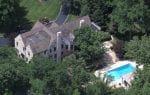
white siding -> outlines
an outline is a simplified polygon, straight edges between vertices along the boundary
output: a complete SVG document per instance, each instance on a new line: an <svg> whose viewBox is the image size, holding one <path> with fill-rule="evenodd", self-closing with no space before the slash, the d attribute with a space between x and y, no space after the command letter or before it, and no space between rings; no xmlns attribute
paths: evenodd
<svg viewBox="0 0 150 95"><path fill-rule="evenodd" d="M25 55L25 51L23 51L23 49L25 46L22 39L20 35L18 35L15 39L15 47L19 52L20 55L21 53Z"/></svg>
<svg viewBox="0 0 150 95"><path fill-rule="evenodd" d="M52 44L51 42L51 45L46 54L43 52L39 53L40 55L45 56L50 56L54 58L55 58L59 59L57 57L58 51L59 53L59 57L61 57L67 55L73 51L73 50L70 49L72 44L73 44L72 41L68 41L68 43L67 43L62 40L60 40L60 47L59 45L60 50L58 50L57 46L56 42L57 43L55 40ZM25 47L24 43L21 36L19 34L15 39L15 47L17 50L19 55L23 54L24 55L24 59L25 59L27 63L32 59L34 55L30 46L31 45L28 45ZM51 53L49 53L49 49L51 49ZM66 50L66 46L67 44L68 48ZM54 47L56 49L54 52ZM62 47L63 44L63 49ZM62 54L63 51L63 56ZM55 57L56 54L57 56ZM24 47L24 51L23 49Z"/></svg>
<svg viewBox="0 0 150 95"><path fill-rule="evenodd" d="M24 58L27 62L31 60L33 56L33 53L31 49L30 45L29 45L25 47L25 46L22 39L20 35L18 35L15 39L15 48L17 49L19 56L22 54L24 55Z"/></svg>
<svg viewBox="0 0 150 95"><path fill-rule="evenodd" d="M26 48L26 54L25 55L28 60L27 59L27 63L29 61L31 61L31 59L32 59L34 54L33 53L29 44Z"/></svg>

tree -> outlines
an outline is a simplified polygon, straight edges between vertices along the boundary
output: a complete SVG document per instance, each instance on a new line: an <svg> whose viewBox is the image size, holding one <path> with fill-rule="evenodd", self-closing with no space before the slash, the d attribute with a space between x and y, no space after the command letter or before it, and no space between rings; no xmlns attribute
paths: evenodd
<svg viewBox="0 0 150 95"><path fill-rule="evenodd" d="M110 95L129 95L127 94L126 94L126 90L123 88L115 88L117 89L112 89L112 94ZM134 95L133 93L132 95Z"/></svg>
<svg viewBox="0 0 150 95"><path fill-rule="evenodd" d="M32 74L30 66L29 66L22 60L18 58L17 58L14 48L6 46L2 47L0 47L0 57L1 61L0 62L0 94L3 95L5 93L6 95L6 93L11 95L10 93L14 94L20 91L26 91L30 86L29 80Z"/></svg>
<svg viewBox="0 0 150 95"><path fill-rule="evenodd" d="M36 78L41 79L42 80L46 75L47 77L48 72L55 70L56 66L57 66L56 62L52 59L50 59L46 57L38 56L36 56L32 59L31 64L31 65L33 73L33 77Z"/></svg>
<svg viewBox="0 0 150 95"><path fill-rule="evenodd" d="M118 0L120 1L116 0L113 0L113 4L112 2L114 8L111 15L111 19L110 26L109 28L111 32L117 35L120 34L118 33L125 35L123 36L129 39L133 38L132 37L132 36L140 34L141 35L143 33L147 33L148 35L149 29L148 24L150 19L149 16L150 12L146 5L145 6L144 0ZM128 35L130 36L125 36Z"/></svg>
<svg viewBox="0 0 150 95"><path fill-rule="evenodd" d="M109 1L110 0L81 0L82 7L81 8L81 14L79 15L89 15L92 21L96 22L102 29L104 32L107 28L107 23L109 23L109 18L110 20L109 15L110 15L112 11L112 7Z"/></svg>
<svg viewBox="0 0 150 95"><path fill-rule="evenodd" d="M0 89L1 89L0 91L1 95L4 95L2 94L9 91L12 92L14 94L18 92L19 91L25 91L30 87L29 80L31 72L30 73L30 68L24 65L26 63L19 62L21 63L15 63L17 64L12 63L8 63L2 64L0 66Z"/></svg>
<svg viewBox="0 0 150 95"><path fill-rule="evenodd" d="M150 56L150 50L149 52L150 48L149 46L150 44L150 37L144 36L143 37L142 36L140 40L138 37L134 37L133 40L132 40L125 45L125 53L126 51L125 56L127 58L129 58L137 61L137 63L144 64L149 64L150 62L150 58L149 60Z"/></svg>
<svg viewBox="0 0 150 95"><path fill-rule="evenodd" d="M73 95L80 95L80 91L79 93L78 89L75 89L73 93Z"/></svg>
<svg viewBox="0 0 150 95"><path fill-rule="evenodd" d="M30 95L44 95L44 93L45 85L46 85L44 81L37 79L32 79L31 82L31 88Z"/></svg>
<svg viewBox="0 0 150 95"><path fill-rule="evenodd" d="M79 51L75 54L80 58L83 58L85 60L88 67L94 67L92 66L96 67L95 66L92 62L94 62L101 59L103 57L104 51L105 51L103 47L103 43L102 42L110 38L109 34L105 32L100 31L98 32L97 32L91 28L89 27L84 27L80 29L75 31L74 32L76 38L75 39L75 45L78 50ZM103 65L103 62L100 62L102 63L97 65Z"/></svg>
<svg viewBox="0 0 150 95"><path fill-rule="evenodd" d="M0 5L1 3L0 7L1 11L0 9L0 30L8 31L11 32L9 31L14 31L18 25L22 24L25 20L26 21L27 20L23 17L27 14L26 13L23 7L20 7L20 0L0 0Z"/></svg>
<svg viewBox="0 0 150 95"><path fill-rule="evenodd" d="M86 95L111 95L111 90L106 83L100 80L95 82L94 82L90 84L86 87Z"/></svg>
<svg viewBox="0 0 150 95"><path fill-rule="evenodd" d="M73 88L79 88L77 89L81 90L82 86L86 84L88 82L89 82L91 77L92 77L85 69L85 62L82 58L78 58L74 55L70 55L70 56L65 57L63 60L62 64L65 65L65 66L68 71L70 78L71 79Z"/></svg>
<svg viewBox="0 0 150 95"><path fill-rule="evenodd" d="M81 87L90 81L90 77L91 75L85 71L83 67L82 67L85 61L81 59L77 59L74 54L69 56L65 57L62 62L63 63L59 64L55 70L49 72L49 76L48 74L45 79L46 79L47 83L47 93L53 94L56 95L71 95L77 93L75 90L76 90L77 88L79 93L84 89Z"/></svg>
<svg viewBox="0 0 150 95"><path fill-rule="evenodd" d="M149 9L150 7L150 1L148 0L144 0L146 5L148 6Z"/></svg>
<svg viewBox="0 0 150 95"><path fill-rule="evenodd" d="M14 62L14 63L20 59L18 57L17 59L16 53L14 48L7 46L2 46L4 47L0 47L0 60L1 58L0 64L3 64L7 62Z"/></svg>

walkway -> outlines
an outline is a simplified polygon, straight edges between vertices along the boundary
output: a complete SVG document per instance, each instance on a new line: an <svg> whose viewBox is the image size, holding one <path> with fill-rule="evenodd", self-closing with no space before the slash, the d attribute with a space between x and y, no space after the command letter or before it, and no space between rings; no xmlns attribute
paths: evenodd
<svg viewBox="0 0 150 95"><path fill-rule="evenodd" d="M104 58L106 62L106 63L110 64L111 63L117 63L115 62L119 61L119 59L116 54L114 50L110 49L113 47L112 41L113 40L104 42L104 46L107 50L105 54L105 58Z"/></svg>
<svg viewBox="0 0 150 95"><path fill-rule="evenodd" d="M6 45L10 45L11 41L10 42L9 38L0 37L0 46Z"/></svg>
<svg viewBox="0 0 150 95"><path fill-rule="evenodd" d="M60 12L55 22L59 25L62 25L66 20L69 13L69 11L65 6L64 8L63 4L60 10Z"/></svg>

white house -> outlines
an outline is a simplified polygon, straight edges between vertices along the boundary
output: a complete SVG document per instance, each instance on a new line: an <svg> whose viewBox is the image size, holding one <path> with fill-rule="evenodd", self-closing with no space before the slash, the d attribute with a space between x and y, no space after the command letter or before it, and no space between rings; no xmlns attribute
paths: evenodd
<svg viewBox="0 0 150 95"><path fill-rule="evenodd" d="M15 39L15 46L18 56L19 56L25 60L26 60L27 63L30 62L34 55L41 55L55 58L57 61L58 63L61 59L61 57L66 55L72 52L73 52L74 48L73 42L75 37L74 36L72 32L76 29L78 29L84 24L88 26L92 26L97 29L99 30L100 29L97 25L90 21L90 19L88 16L84 16L74 21L64 24L60 26L58 26L55 22L45 21L37 21L33 27L30 31L22 34L19 34Z"/></svg>

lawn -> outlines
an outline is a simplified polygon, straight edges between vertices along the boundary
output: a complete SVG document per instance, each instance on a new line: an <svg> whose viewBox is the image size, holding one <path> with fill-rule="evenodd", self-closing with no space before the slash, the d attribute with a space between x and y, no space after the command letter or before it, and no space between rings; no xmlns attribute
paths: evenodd
<svg viewBox="0 0 150 95"><path fill-rule="evenodd" d="M26 18L33 22L37 21L39 19L45 17L47 17L51 20L55 20L55 19L59 13L60 8L61 4L61 0L49 0L45 1L43 0L43 2L40 2L40 0L21 0L21 6L25 7L26 9L26 11L28 11Z"/></svg>
<svg viewBox="0 0 150 95"><path fill-rule="evenodd" d="M0 37L4 37L4 33L1 33L0 31Z"/></svg>

